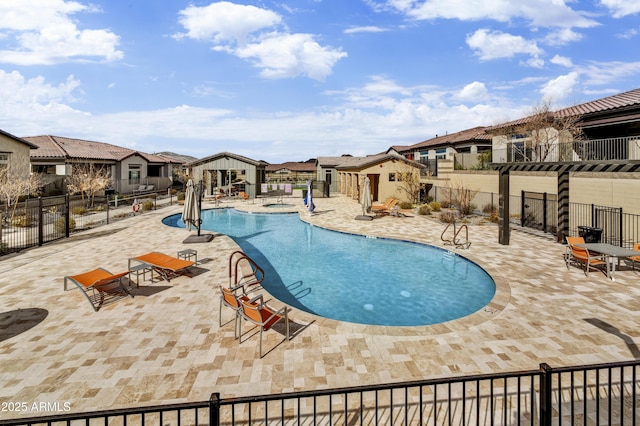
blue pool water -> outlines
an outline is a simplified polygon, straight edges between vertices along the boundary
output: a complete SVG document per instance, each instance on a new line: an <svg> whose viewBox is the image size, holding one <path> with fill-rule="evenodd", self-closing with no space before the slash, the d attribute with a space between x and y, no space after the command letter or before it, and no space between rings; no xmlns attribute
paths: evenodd
<svg viewBox="0 0 640 426"><path fill-rule="evenodd" d="M297 214L249 214L230 209L218 209L202 211L203 229L228 235L253 259L266 271L263 286L272 296L293 307L324 317L354 323L395 326L411 326L435 324L463 317L480 310L489 303L495 293L495 284L492 278L476 264L448 251L426 245L394 240L346 234L312 226L300 220ZM171 226L184 226L178 214L164 219L164 223Z"/></svg>

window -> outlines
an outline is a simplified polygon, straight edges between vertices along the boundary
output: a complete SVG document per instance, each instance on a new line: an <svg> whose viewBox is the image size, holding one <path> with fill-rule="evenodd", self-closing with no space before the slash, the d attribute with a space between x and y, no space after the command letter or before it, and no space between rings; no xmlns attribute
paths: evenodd
<svg viewBox="0 0 640 426"><path fill-rule="evenodd" d="M141 173L141 165L129 165L129 171L128 176L129 184L138 184L140 183Z"/></svg>
<svg viewBox="0 0 640 426"><path fill-rule="evenodd" d="M149 165L147 168L147 176L152 177L161 177L162 166L158 165Z"/></svg>
<svg viewBox="0 0 640 426"><path fill-rule="evenodd" d="M444 149L437 149L436 152L436 159L446 159L447 153L446 148L442 148Z"/></svg>
<svg viewBox="0 0 640 426"><path fill-rule="evenodd" d="M0 152L0 168L4 168L8 167L10 155L10 153L6 152Z"/></svg>
<svg viewBox="0 0 640 426"><path fill-rule="evenodd" d="M395 182L396 180L396 173L389 173L389 182Z"/></svg>

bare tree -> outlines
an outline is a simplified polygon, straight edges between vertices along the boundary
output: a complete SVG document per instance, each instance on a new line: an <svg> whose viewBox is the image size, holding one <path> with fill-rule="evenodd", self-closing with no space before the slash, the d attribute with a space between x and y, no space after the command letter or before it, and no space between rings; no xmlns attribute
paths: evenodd
<svg viewBox="0 0 640 426"><path fill-rule="evenodd" d="M100 167L93 164L87 164L75 165L74 163L71 175L66 178L67 191L72 194L81 193L83 207L85 204L85 197L90 208L94 206L94 197L97 192L109 187L111 180L110 172L108 168L104 167Z"/></svg>
<svg viewBox="0 0 640 426"><path fill-rule="evenodd" d="M399 183L399 188L398 190L406 194L411 203L417 203L419 200L421 184L420 179L420 173L417 168L405 162L401 162L397 163L396 170L396 179Z"/></svg>
<svg viewBox="0 0 640 426"><path fill-rule="evenodd" d="M579 141L585 138L582 130L577 124L581 116L571 115L560 115L551 111L551 103L548 99L533 108L529 116L515 125L506 127L499 133L513 140L521 139L522 143L513 143L511 147L515 153L526 161L570 161L572 154L571 142Z"/></svg>
<svg viewBox="0 0 640 426"><path fill-rule="evenodd" d="M459 182L452 182L447 184L449 188L449 204L458 208L461 215L465 216L473 213L474 208L473 201L478 192L478 190L468 188Z"/></svg>
<svg viewBox="0 0 640 426"><path fill-rule="evenodd" d="M30 173L28 165L26 169L16 166L19 164L29 164L28 159L15 158L14 160L9 162L5 167L0 167L0 198L2 198L10 214L9 218L9 223L13 222L16 212L17 207L21 197L26 197L32 195L36 195L44 183L42 175L38 173Z"/></svg>

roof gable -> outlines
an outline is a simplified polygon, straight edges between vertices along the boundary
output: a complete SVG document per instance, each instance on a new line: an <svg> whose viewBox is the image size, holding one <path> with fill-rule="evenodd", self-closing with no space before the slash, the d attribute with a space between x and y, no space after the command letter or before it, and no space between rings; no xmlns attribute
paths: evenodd
<svg viewBox="0 0 640 426"><path fill-rule="evenodd" d="M13 140L18 143L26 145L31 149L36 149L39 147L38 146L24 139L11 134L0 129L0 134L1 134L8 138Z"/></svg>

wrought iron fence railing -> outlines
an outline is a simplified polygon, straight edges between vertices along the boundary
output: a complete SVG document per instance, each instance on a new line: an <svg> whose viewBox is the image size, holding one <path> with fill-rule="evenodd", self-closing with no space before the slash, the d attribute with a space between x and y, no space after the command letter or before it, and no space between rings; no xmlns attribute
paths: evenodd
<svg viewBox="0 0 640 426"><path fill-rule="evenodd" d="M209 401L82 413L70 413L50 416L0 420L0 425L56 425L95 424L152 425L166 426L187 424L219 426L252 425L464 425L634 425L640 423L640 384L638 380L639 360L625 362L555 368L543 363L537 370L447 378L397 383L233 398L221 398L219 393L212 394Z"/></svg>
<svg viewBox="0 0 640 426"><path fill-rule="evenodd" d="M562 143L557 142L532 145L526 141L520 142L510 142L505 148L492 150L491 163L551 162L611 161L630 160L640 160L640 136L624 137L577 141Z"/></svg>
<svg viewBox="0 0 640 426"><path fill-rule="evenodd" d="M77 197L62 196L44 197L29 199L12 206L0 205L0 256L16 252L67 237L72 233L126 218L146 210L154 210L163 205L171 205L175 200L170 191L164 191L159 193L154 192L136 196L96 197L91 200L84 200ZM139 203L139 212L134 212L132 208L134 202Z"/></svg>
<svg viewBox="0 0 640 426"><path fill-rule="evenodd" d="M624 212L622 208L589 204L569 202L569 236L579 235L583 227L595 228L599 230L600 242L607 243L627 248L632 248L634 244L640 242L640 215ZM509 203L509 215L513 224L541 231L545 233L556 234L558 230L558 203L556 194L536 193L523 191L521 195L511 195ZM475 212L480 214L489 212L498 208L499 193L477 192L472 202ZM433 187L431 192L436 201L447 203L452 197L452 189L445 187Z"/></svg>

